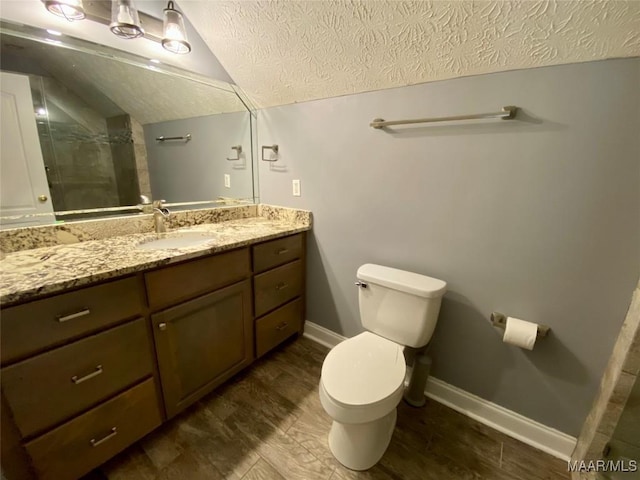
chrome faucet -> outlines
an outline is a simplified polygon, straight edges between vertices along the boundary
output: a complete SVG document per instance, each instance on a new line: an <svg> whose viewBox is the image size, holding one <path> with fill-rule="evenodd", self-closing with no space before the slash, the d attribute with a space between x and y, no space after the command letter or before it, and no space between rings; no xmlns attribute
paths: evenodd
<svg viewBox="0 0 640 480"><path fill-rule="evenodd" d="M153 202L153 212L154 224L156 233L165 233L166 231L165 218L169 217L170 212L164 205L165 200L157 200Z"/></svg>
<svg viewBox="0 0 640 480"><path fill-rule="evenodd" d="M154 208L151 200L149 196L145 195L140 195L140 202L141 202L138 206L139 209L142 213L147 214L153 213L153 208Z"/></svg>

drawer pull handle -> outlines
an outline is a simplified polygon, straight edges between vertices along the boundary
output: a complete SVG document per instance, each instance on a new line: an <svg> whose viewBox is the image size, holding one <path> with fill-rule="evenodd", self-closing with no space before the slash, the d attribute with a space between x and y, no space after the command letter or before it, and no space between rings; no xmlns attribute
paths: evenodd
<svg viewBox="0 0 640 480"><path fill-rule="evenodd" d="M160 323L158 325L159 330L164 331L167 329L167 324L164 322Z"/></svg>
<svg viewBox="0 0 640 480"><path fill-rule="evenodd" d="M288 322L281 322L276 328L276 330L281 331L288 327Z"/></svg>
<svg viewBox="0 0 640 480"><path fill-rule="evenodd" d="M103 373L103 369L102 365L98 365L93 372L86 375L82 377L75 376L71 377L71 381L75 384L77 385L82 383Z"/></svg>
<svg viewBox="0 0 640 480"><path fill-rule="evenodd" d="M96 438L90 440L90 445L91 443L92 447L96 447L102 444L117 435L117 429L116 427L112 427L110 433L108 434L104 437L98 440L94 439Z"/></svg>
<svg viewBox="0 0 640 480"><path fill-rule="evenodd" d="M60 323L64 322L84 316L89 315L91 312L89 308L83 308L83 309L75 313L74 313L67 315L62 316L62 315L58 316L57 319Z"/></svg>
<svg viewBox="0 0 640 480"><path fill-rule="evenodd" d="M281 255L286 253L290 251L288 250L290 249L284 248L281 249L276 252L277 255Z"/></svg>
<svg viewBox="0 0 640 480"><path fill-rule="evenodd" d="M288 287L288 284L284 282L282 282L275 286L276 291L280 291Z"/></svg>

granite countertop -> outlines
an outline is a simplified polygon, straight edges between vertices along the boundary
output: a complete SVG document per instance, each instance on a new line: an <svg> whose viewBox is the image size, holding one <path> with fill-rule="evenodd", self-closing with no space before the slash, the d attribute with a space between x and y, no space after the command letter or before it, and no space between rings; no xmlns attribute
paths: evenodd
<svg viewBox="0 0 640 480"><path fill-rule="evenodd" d="M150 233L137 233L77 243L44 247L10 253L0 260L0 302L4 306L36 298L68 289L153 268L232 249L308 230L311 226L303 223L259 217L253 217L182 228L162 234ZM213 238L195 246L153 250L140 249L137 245L161 238L171 238L186 235L190 237L201 235L204 239Z"/></svg>

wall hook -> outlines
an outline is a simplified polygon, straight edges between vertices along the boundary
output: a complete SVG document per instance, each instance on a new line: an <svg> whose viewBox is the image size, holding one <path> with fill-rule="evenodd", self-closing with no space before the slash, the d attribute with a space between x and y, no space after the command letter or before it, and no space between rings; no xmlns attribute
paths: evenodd
<svg viewBox="0 0 640 480"><path fill-rule="evenodd" d="M236 156L236 158L231 158L227 157L226 160L229 161L235 161L240 160L240 156L242 152L242 147L241 145L237 145L231 147L232 150L236 150L237 151Z"/></svg>
<svg viewBox="0 0 640 480"><path fill-rule="evenodd" d="M262 159L263 161L272 162L276 162L278 159L279 146L276 144L272 145L266 145L262 146ZM265 149L270 149L276 154L276 158L274 159L269 159L265 158Z"/></svg>

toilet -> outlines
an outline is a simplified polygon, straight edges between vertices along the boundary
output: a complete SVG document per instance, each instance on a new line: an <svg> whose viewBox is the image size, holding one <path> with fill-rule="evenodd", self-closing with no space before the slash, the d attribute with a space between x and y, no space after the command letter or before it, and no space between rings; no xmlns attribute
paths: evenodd
<svg viewBox="0 0 640 480"><path fill-rule="evenodd" d="M406 368L403 347L423 347L430 341L436 324L442 298L446 290L446 282L422 275L374 264L364 264L357 270L361 322L366 331L335 346L325 358L322 368L319 390L321 404L333 420L328 439L331 452L340 463L351 470L367 470L378 462L388 447L396 422L396 408L403 395Z"/></svg>

